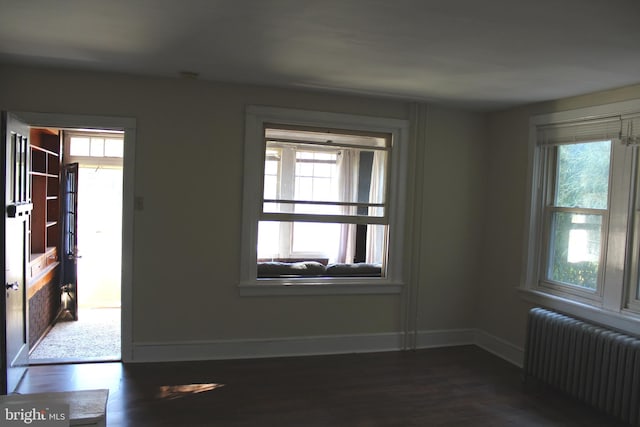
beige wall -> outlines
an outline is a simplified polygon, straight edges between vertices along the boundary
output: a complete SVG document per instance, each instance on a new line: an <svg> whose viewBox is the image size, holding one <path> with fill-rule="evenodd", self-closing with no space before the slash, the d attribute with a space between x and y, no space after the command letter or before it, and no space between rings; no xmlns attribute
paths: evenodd
<svg viewBox="0 0 640 427"><path fill-rule="evenodd" d="M529 195L526 186L527 176L529 121L530 116L640 98L640 84L597 93L526 106L492 114L489 119L488 156L488 188L485 243L482 253L484 267L483 287L478 314L478 327L517 346L523 346L527 310L530 306L515 292L521 281L524 235L525 204Z"/></svg>
<svg viewBox="0 0 640 427"><path fill-rule="evenodd" d="M135 195L144 197L144 210L135 212L133 307L133 337L135 342L159 342L378 333L402 331L403 319L403 296L388 296L239 297L237 289L239 264L244 115L245 105L253 104L319 110L404 119L409 117L410 104L400 101L198 81L21 67L3 65L0 71L0 110L123 116L137 119ZM424 182L414 182L413 172L409 177L409 189L424 198L424 211L415 213L423 220L423 236L408 235L407 248L412 248L416 237L424 260L417 281L421 288L419 309L420 329L444 329L474 327L475 298L478 294L480 259L477 255L482 236L485 164L485 116L436 107L430 109L424 159L415 159L417 164L426 164Z"/></svg>
<svg viewBox="0 0 640 427"><path fill-rule="evenodd" d="M421 213L422 225L420 267L418 330L453 329L475 327L475 311L481 283L479 273L482 267L479 255L483 236L486 162L485 146L486 122L484 115L462 112L430 105L428 111L424 165L423 209Z"/></svg>
<svg viewBox="0 0 640 427"><path fill-rule="evenodd" d="M239 297L236 287L238 281L244 115L245 105L252 104L341 112L404 119L410 118L409 102L232 84L9 66L0 67L0 110L124 116L137 119L135 195L144 197L144 210L135 213L134 283L133 288L134 342L167 342L401 332L404 322L403 296ZM430 105L427 110L425 138L412 150L423 154L409 169L409 191L416 221L410 223L405 256L415 264L407 266L417 287L417 328L421 331L478 328L518 346L523 346L527 304L516 292L522 269L523 230L526 198L528 125L530 115L640 98L640 85L578 97L522 107L486 115ZM418 234L410 227L419 224Z"/></svg>

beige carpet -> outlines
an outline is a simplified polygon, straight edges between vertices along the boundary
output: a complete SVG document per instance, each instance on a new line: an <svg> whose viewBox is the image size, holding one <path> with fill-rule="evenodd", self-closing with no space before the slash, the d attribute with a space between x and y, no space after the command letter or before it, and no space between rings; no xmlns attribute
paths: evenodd
<svg viewBox="0 0 640 427"><path fill-rule="evenodd" d="M121 355L120 348L120 316L121 310L117 308L108 308L86 309L80 308L78 321L66 320L57 322L44 339L43 338L30 355L29 362L33 364L46 363L85 361L120 360Z"/></svg>

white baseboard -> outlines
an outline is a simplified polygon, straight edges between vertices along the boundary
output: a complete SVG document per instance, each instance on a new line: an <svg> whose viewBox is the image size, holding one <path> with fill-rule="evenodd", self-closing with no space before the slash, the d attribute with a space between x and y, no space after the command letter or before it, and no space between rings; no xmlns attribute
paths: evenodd
<svg viewBox="0 0 640 427"><path fill-rule="evenodd" d="M524 349L513 344L501 338L497 337L482 330L476 330L474 344L495 355L519 367L523 367L524 353Z"/></svg>
<svg viewBox="0 0 640 427"><path fill-rule="evenodd" d="M392 351L400 350L402 346L402 333L382 333L376 334L294 337L266 339L228 340L152 343L133 343L133 362L149 362L172 361L235 359L277 357L357 353Z"/></svg>
<svg viewBox="0 0 640 427"><path fill-rule="evenodd" d="M296 337L265 339L166 342L139 342L133 344L133 357L131 362L156 362L261 358L378 352L389 351L400 351L403 347L403 333L381 333L372 334ZM420 349L466 345L476 345L518 366L522 367L523 350L507 341L477 329L456 329L448 330L419 331L416 335L416 348Z"/></svg>
<svg viewBox="0 0 640 427"><path fill-rule="evenodd" d="M419 349L454 346L474 344L475 329L454 329L450 330L442 330L422 331L418 331L416 338L416 348Z"/></svg>

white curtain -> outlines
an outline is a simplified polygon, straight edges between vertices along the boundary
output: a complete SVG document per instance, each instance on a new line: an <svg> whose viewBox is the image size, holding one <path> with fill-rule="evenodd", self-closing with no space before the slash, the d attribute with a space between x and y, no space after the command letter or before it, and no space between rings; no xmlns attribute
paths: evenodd
<svg viewBox="0 0 640 427"><path fill-rule="evenodd" d="M359 157L359 153L355 150L342 150L338 158L338 196L340 202L354 202L357 196L357 184ZM341 263L352 263L355 255L355 236L356 226L353 224L341 224L340 229L340 240L336 262ZM343 215L352 215L355 208L347 206L341 208Z"/></svg>
<svg viewBox="0 0 640 427"><path fill-rule="evenodd" d="M366 262L380 264L384 263L384 258L387 236L386 227L377 225L369 225L367 231ZM376 203L385 203L384 197L386 177L385 160L386 152L375 151L373 160L369 202ZM374 216L381 213L382 208L376 207L369 207L369 215Z"/></svg>

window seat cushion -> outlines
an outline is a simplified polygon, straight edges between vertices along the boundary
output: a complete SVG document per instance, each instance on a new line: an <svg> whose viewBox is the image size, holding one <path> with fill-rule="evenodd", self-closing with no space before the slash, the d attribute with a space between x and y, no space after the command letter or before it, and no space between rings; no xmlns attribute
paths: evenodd
<svg viewBox="0 0 640 427"><path fill-rule="evenodd" d="M350 264L346 263L337 263L326 266L319 262L313 261L290 262L272 261L267 262L257 262L257 278L299 277L323 276L330 277L381 277L381 264L357 263Z"/></svg>
<svg viewBox="0 0 640 427"><path fill-rule="evenodd" d="M259 262L257 266L257 277L260 278L287 277L297 277L320 276L325 275L326 271L326 267L321 263L314 261L303 261L301 262Z"/></svg>
<svg viewBox="0 0 640 427"><path fill-rule="evenodd" d="M381 277L381 264L357 263L350 264L346 263L341 263L339 264L332 264L326 267L326 275L334 277Z"/></svg>

